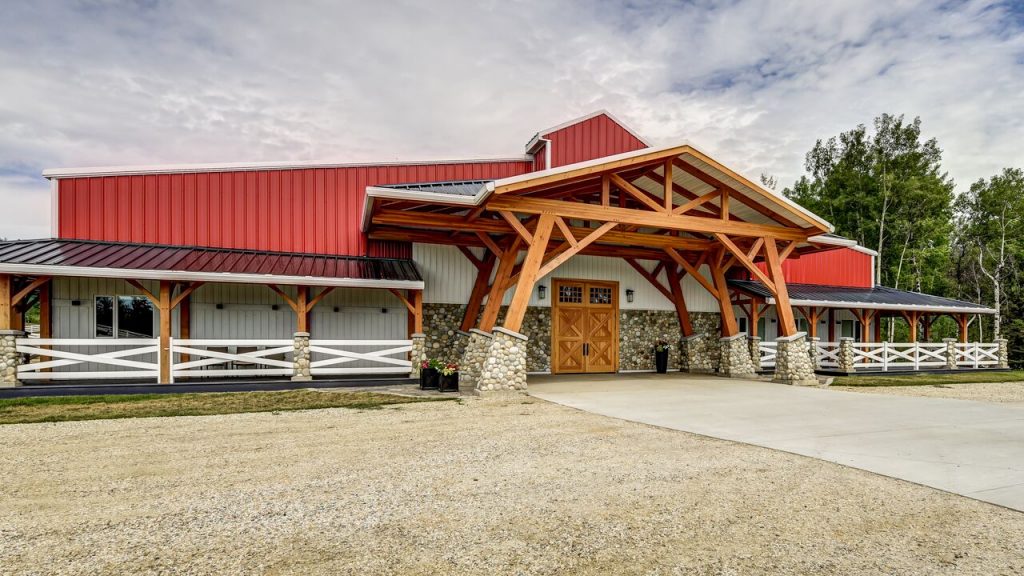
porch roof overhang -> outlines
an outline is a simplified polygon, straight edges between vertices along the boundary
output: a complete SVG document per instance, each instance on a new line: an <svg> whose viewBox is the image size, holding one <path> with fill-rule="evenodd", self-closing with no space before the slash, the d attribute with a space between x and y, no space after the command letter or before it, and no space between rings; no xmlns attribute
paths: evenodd
<svg viewBox="0 0 1024 576"><path fill-rule="evenodd" d="M216 248L61 239L0 241L0 273L34 276L61 276L236 283L401 289L422 290L425 284L412 260Z"/></svg>
<svg viewBox="0 0 1024 576"><path fill-rule="evenodd" d="M599 187L602 174L615 170L627 170L633 167L648 167L630 184L652 196L659 196L665 184L665 171L661 164L669 160L678 168L671 173L675 199L682 203L723 187L728 188L745 201L731 204L731 214L738 219L757 224L775 224L781 220L816 235L829 234L834 230L831 224L782 195L761 186L721 164L691 144L685 143L639 150L496 180L485 180L374 186L367 187L362 219L364 231L371 226L375 203L381 200L396 200L454 207L471 208L485 203L489 198L509 194L529 194L570 184L579 187L589 184ZM708 214L714 209L721 209L721 200L711 200L695 208L694 212Z"/></svg>
<svg viewBox="0 0 1024 576"><path fill-rule="evenodd" d="M791 306L809 306L830 308L899 311L915 311L939 314L994 314L995 310L979 304L920 293L879 286L870 288L842 287L787 283ZM730 287L745 293L764 299L766 304L776 304L775 300L770 291L761 282L744 280L728 280Z"/></svg>

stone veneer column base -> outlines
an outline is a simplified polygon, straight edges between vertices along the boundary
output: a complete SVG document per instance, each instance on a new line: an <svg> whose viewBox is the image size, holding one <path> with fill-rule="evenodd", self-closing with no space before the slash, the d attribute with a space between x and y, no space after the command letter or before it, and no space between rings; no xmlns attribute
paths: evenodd
<svg viewBox="0 0 1024 576"><path fill-rule="evenodd" d="M757 336L750 336L748 339L748 343L751 361L755 371L760 372L762 368L761 363L761 354L760 347L761 339Z"/></svg>
<svg viewBox="0 0 1024 576"><path fill-rule="evenodd" d="M527 355L526 345L529 339L524 335L500 327L493 330L493 335L479 379L476 383L475 389L476 393L507 392L525 392L527 385L526 377Z"/></svg>
<svg viewBox="0 0 1024 576"><path fill-rule="evenodd" d="M311 368L310 333L306 332L294 332L293 359L293 374L292 381L308 381L312 380L311 373Z"/></svg>
<svg viewBox="0 0 1024 576"><path fill-rule="evenodd" d="M801 332L792 336L776 338L777 346L776 365L773 381L792 385L815 386L819 384L816 377L809 353L809 343L806 337L806 333Z"/></svg>
<svg viewBox="0 0 1024 576"><path fill-rule="evenodd" d="M853 347L854 338L848 337L840 337L839 348L837 362L839 371L851 374L856 371L855 364L855 359Z"/></svg>
<svg viewBox="0 0 1024 576"><path fill-rule="evenodd" d="M483 365L491 345L492 335L479 329L474 328L469 331L467 344L460 363L460 387L474 390L483 370Z"/></svg>
<svg viewBox="0 0 1024 576"><path fill-rule="evenodd" d="M687 337L683 337L680 342L680 370L689 373L701 373L705 374L714 372L714 366L713 359L703 352L701 344L703 336L702 334L694 334Z"/></svg>
<svg viewBox="0 0 1024 576"><path fill-rule="evenodd" d="M0 388L17 387L22 385L17 376L17 369L21 362L21 354L16 351L16 339L25 335L24 332L16 330L0 330Z"/></svg>
<svg viewBox="0 0 1024 576"><path fill-rule="evenodd" d="M997 368L1007 369L1009 368L1008 353L1008 340L1000 338L995 341L998 347L998 361Z"/></svg>
<svg viewBox="0 0 1024 576"><path fill-rule="evenodd" d="M946 338L942 340L946 344L945 352L946 370L958 370L957 359L957 352L956 345L958 341L956 338Z"/></svg>
<svg viewBox="0 0 1024 576"><path fill-rule="evenodd" d="M732 336L719 338L721 352L719 370L719 375L731 377L751 377L756 374L751 357L746 334L739 334Z"/></svg>
<svg viewBox="0 0 1024 576"><path fill-rule="evenodd" d="M426 338L425 334L418 333L412 335L412 348L410 352L411 369L410 373L410 377L415 379L420 377L422 361L426 358L425 350Z"/></svg>

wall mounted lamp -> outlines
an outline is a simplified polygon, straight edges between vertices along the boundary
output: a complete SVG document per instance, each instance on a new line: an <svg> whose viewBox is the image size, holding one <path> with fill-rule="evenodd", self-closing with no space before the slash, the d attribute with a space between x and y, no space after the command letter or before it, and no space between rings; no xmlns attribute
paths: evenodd
<svg viewBox="0 0 1024 576"><path fill-rule="evenodd" d="M626 292L626 296L627 302L631 303L634 302L634 297L635 293L633 289L627 287Z"/></svg>
<svg viewBox="0 0 1024 576"><path fill-rule="evenodd" d="M538 288L538 298L541 300L547 299L546 298L547 287L544 285L539 285Z"/></svg>

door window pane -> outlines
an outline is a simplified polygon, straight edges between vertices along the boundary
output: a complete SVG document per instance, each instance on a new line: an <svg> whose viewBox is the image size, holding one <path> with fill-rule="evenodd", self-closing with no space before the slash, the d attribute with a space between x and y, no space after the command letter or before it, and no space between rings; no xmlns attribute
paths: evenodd
<svg viewBox="0 0 1024 576"><path fill-rule="evenodd" d="M582 286L560 285L559 288L559 303L582 303L583 299L583 291Z"/></svg>
<svg viewBox="0 0 1024 576"><path fill-rule="evenodd" d="M612 304L612 288L604 287L591 287L589 299L591 304Z"/></svg>
<svg viewBox="0 0 1024 576"><path fill-rule="evenodd" d="M96 338L109 338L114 337L114 298L111 296L97 296L95 299L95 331L94 333Z"/></svg>
<svg viewBox="0 0 1024 576"><path fill-rule="evenodd" d="M119 338L151 338L154 334L153 326L154 312L152 304L148 298L139 296L120 296L118 299L117 334Z"/></svg>

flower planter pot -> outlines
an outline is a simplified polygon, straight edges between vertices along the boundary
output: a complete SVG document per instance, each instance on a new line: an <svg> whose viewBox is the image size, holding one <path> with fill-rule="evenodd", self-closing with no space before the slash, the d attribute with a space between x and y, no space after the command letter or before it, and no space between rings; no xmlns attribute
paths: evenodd
<svg viewBox="0 0 1024 576"><path fill-rule="evenodd" d="M439 384L440 372L434 368L426 368L421 370L420 379L420 388L424 390L431 389L439 389Z"/></svg>
<svg viewBox="0 0 1024 576"><path fill-rule="evenodd" d="M661 351L655 351L655 357L656 369L657 373L667 373L668 359L668 349Z"/></svg>
<svg viewBox="0 0 1024 576"><path fill-rule="evenodd" d="M442 373L439 378L439 392L457 392L459 389L459 372L455 372L447 376Z"/></svg>

